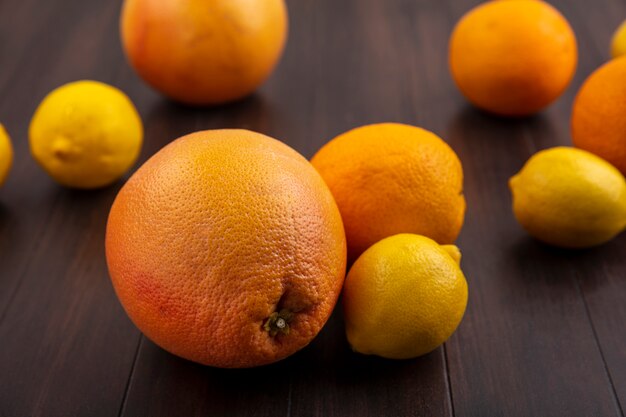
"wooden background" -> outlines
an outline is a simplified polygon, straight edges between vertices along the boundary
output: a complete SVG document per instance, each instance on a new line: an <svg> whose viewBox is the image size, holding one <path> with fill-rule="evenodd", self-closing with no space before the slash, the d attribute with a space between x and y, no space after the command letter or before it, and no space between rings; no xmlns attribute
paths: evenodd
<svg viewBox="0 0 626 417"><path fill-rule="evenodd" d="M454 22L478 0L289 0L291 31L284 59L271 79L254 95L236 104L214 109L189 109L170 103L147 88L125 63L119 42L117 22L121 0L0 0L0 117L13 137L17 157L7 185L0 190L0 416L508 416L624 416L626 397L626 235L596 249L576 252L551 249L530 239L513 219L507 181L537 149L570 143L568 127L571 102L584 77L608 58L610 33L626 15L625 0L554 0L573 26L579 39L580 62L576 77L566 95L539 116L520 120L497 119L469 107L454 86L447 71L447 40ZM142 161L178 136L202 128L245 127L279 138L309 157L326 141L349 128L372 122L395 121L420 125L441 135L458 152L465 169L468 210L459 245L464 255L463 265L470 287L470 300L464 322L443 348L417 360L391 361L351 354L344 337L341 314L336 313L312 345L287 360L267 367L245 370L222 370L196 365L168 354L143 337L125 315L114 294L106 269L103 242L107 212L122 183L94 192L71 191L56 185L34 164L27 149L27 125L36 106L49 90L75 79L97 79L122 88L138 106L147 128Z"/></svg>

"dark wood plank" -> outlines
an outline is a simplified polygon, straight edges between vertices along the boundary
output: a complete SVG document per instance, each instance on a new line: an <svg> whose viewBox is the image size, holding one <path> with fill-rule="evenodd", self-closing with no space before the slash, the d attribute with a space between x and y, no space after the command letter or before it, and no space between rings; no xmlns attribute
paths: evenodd
<svg viewBox="0 0 626 417"><path fill-rule="evenodd" d="M471 151L472 159L466 158L464 166L467 174L468 222L458 242L464 255L463 268L470 281L470 301L466 317L455 337L447 345L451 382L456 416L618 416L612 391L577 282L578 271L569 261L574 254L552 249L538 243L525 234L512 215L506 181L539 146L534 143L534 138L543 138L548 146L555 145L549 118L545 115L519 122L518 127L509 122L497 121L461 104L458 117L451 127L450 138L462 156Z"/></svg>
<svg viewBox="0 0 626 417"><path fill-rule="evenodd" d="M0 22L3 32L0 60L0 118L12 135L16 152L15 163L8 182L0 192L0 397L0 416L117 415L139 340L139 333L128 320L117 302L110 284L103 255L104 228L108 209L119 185L96 192L79 192L66 190L53 183L33 161L28 151L27 130L30 117L39 101L52 89L71 80L87 78L132 85L126 89L131 95L136 91L134 76L122 66L124 72L119 71L122 58L117 34L111 31L116 25L120 2L87 2L70 0L63 2L12 1L2 2Z"/></svg>
<svg viewBox="0 0 626 417"><path fill-rule="evenodd" d="M430 354L415 360L392 361L376 357L357 354L351 351L345 340L343 323L340 314L336 314L320 336L306 349L294 358L289 368L292 383L290 391L291 407L292 416L453 416L446 378L441 377L445 366L443 349L438 349Z"/></svg>
<svg viewBox="0 0 626 417"><path fill-rule="evenodd" d="M626 274L626 238L622 236L607 246L592 250L582 256L571 259L578 271L578 280L603 357L610 378L623 416L626 409L626 282L624 278ZM626 2L615 0L590 8L586 2L578 0L572 4L572 18L589 48L579 72L580 83L575 83L578 88L582 80L609 58L609 45L614 31L626 18Z"/></svg>
<svg viewBox="0 0 626 417"><path fill-rule="evenodd" d="M2 40L11 38L12 42L2 42L0 59L3 64L0 68L0 83L2 93L0 103L0 119L13 138L16 155L13 168L7 182L0 193L0 203L3 208L2 234L4 242L14 248L20 247L25 259L38 242L34 238L45 225L47 216L28 214L28 221L18 224L25 216L14 216L28 210L32 201L35 206L41 206L41 201L34 200L45 195L49 185L43 178L28 154L27 138L26 134L31 114L38 102L48 90L48 85L43 85L54 77L50 72L55 70L64 71L51 63L60 52L68 56L73 53L70 49L75 28L71 25L64 26L52 37L48 32L48 21L58 19L62 12L53 13L54 9L43 6L40 10L36 1L13 2L2 2L0 12L0 25L3 29ZM26 263L4 250L2 254L2 280L3 290L0 294L0 319L18 283L19 269ZM68 13L68 18L80 21L88 8L67 7L74 12ZM17 25L15 18L26 20L32 15L39 30L29 30L28 25ZM42 65L51 65L44 73ZM38 53L28 52L36 47ZM30 184L28 188L20 184ZM48 48L37 48L43 45ZM18 233L17 226L22 228Z"/></svg>
<svg viewBox="0 0 626 417"><path fill-rule="evenodd" d="M538 150L559 145L570 145L569 114L573 98L585 75L596 65L599 53L581 26L589 23L577 14L570 2L554 1L555 5L571 22L579 38L580 64L575 80L561 99L542 114L525 120L509 121L485 115L460 102L454 105L456 114L449 123L450 139L463 160L467 179L468 221L459 241L464 254L464 269L470 278L470 302L467 317L456 336L447 346L455 412L457 416L617 416L621 415L585 299L581 291L580 279L602 280L602 265L614 265L613 254L626 243L623 236L606 246L592 251L560 251L538 243L524 233L513 217L507 183L509 177L516 173L529 156ZM450 8L453 15L460 16L477 1L454 2ZM605 298L607 311L619 309L617 302ZM624 345L624 331L617 338ZM602 23L594 21L593 29ZM622 327L626 318L622 315Z"/></svg>
<svg viewBox="0 0 626 417"><path fill-rule="evenodd" d="M0 120L7 125L16 145L16 162L7 185L0 190L0 415L96 415L363 416L369 415L488 416L620 416L626 399L626 336L624 236L601 248L574 253L545 247L526 236L512 216L506 181L535 150L569 142L569 112L573 97L583 78L605 58L611 31L626 14L626 4L619 0L598 0L591 9L585 0L554 2L572 22L580 42L580 65L576 79L563 98L539 117L514 121L493 118L471 108L458 93L447 72L447 40L454 21L479 0L391 0L290 0L291 30L287 52L277 72L258 93L240 103L213 109L188 109L166 101L146 87L124 63L117 32L117 16L121 0L109 2L70 0L52 2L5 0L0 3ZM141 161L181 134L206 128L244 127L282 139L309 158L329 138L358 125L388 120L420 125L441 135L456 149L464 163L468 204L466 226L459 241L470 286L470 303L464 323L444 348L412 361L390 361L353 354L346 345L341 314L337 310L318 338L305 350L275 365L249 370L225 370L203 367L172 356L139 335L118 304L109 281L103 253L104 227L108 210L120 184L91 193L65 190L53 184L29 157L26 134L29 118L41 98L55 86L80 78L98 79L121 87L136 103L146 124L146 140Z"/></svg>
<svg viewBox="0 0 626 417"><path fill-rule="evenodd" d="M490 117L469 107L460 100L450 104L454 108L449 129L450 140L464 162L468 203L468 220L459 242L464 254L464 269L470 278L470 302L466 319L456 336L447 345L455 412L456 416L600 416L621 415L605 366L585 300L580 289L581 267L586 265L586 280L602 280L602 269L597 268L598 262L611 264L611 253L624 250L625 242L623 236L610 244L593 252L570 252L551 249L530 239L517 224L512 214L507 182L531 154L541 149L559 145L570 145L569 114L573 98L587 71L597 64L591 43L571 8L583 14L590 8L561 1L552 3L569 18L579 38L580 62L576 78L564 96L546 111L535 117L524 120L510 121ZM478 1L450 3L451 13L458 18ZM605 298L607 311L618 309L617 300ZM593 9L607 7L597 1ZM615 337L624 344L623 335ZM595 28L601 23L594 21Z"/></svg>
<svg viewBox="0 0 626 417"><path fill-rule="evenodd" d="M121 415L134 416L171 416L175 415L190 416L287 416L289 411L289 392L290 359L271 366L250 369L234 370L227 370L202 366L173 356L144 338L142 341L137 362L130 383L128 395L122 409Z"/></svg>

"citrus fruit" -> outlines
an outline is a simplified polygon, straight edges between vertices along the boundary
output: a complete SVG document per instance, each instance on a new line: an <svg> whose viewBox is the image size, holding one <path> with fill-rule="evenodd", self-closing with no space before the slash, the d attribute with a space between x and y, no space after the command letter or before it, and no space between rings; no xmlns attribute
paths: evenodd
<svg viewBox="0 0 626 417"><path fill-rule="evenodd" d="M237 100L253 92L272 72L282 53L287 35L287 14L284 0L126 0L122 9L121 24L122 43L129 61L140 76L153 87L172 99L191 105L211 105Z"/></svg>
<svg viewBox="0 0 626 417"><path fill-rule="evenodd" d="M0 186L5 182L12 165L13 157L13 151L11 143L10 138L3 125L0 123Z"/></svg>
<svg viewBox="0 0 626 417"><path fill-rule="evenodd" d="M416 357L432 351L446 341L458 326L465 312L468 296L467 283L459 265L460 253L457 247L452 245L441 246L427 237L411 234L400 234L381 240L365 251L353 265L346 279L343 295L343 302L347 339L355 351L365 354L372 354L393 359L404 359Z"/></svg>
<svg viewBox="0 0 626 417"><path fill-rule="evenodd" d="M286 357L308 344L326 322L336 302L343 283L346 264L346 243L340 214L330 192L320 176L305 158L283 143L260 134L244 130L217 130L193 133L171 143L146 162L121 189L110 211L106 236L106 252L110 275L118 297L132 320L145 335L171 353L204 364L221 367L248 367L270 363Z"/></svg>
<svg viewBox="0 0 626 417"><path fill-rule="evenodd" d="M624 21L618 28L614 34L612 39L611 46L611 57L615 58L626 55L626 21Z"/></svg>
<svg viewBox="0 0 626 417"><path fill-rule="evenodd" d="M533 237L552 245L569 248L582 248L601 244L611 239L626 228L626 181L619 171L606 161L586 151L574 148L557 147L535 153L526 163L520 172L510 179L509 185L513 196L513 212L520 223Z"/></svg>
<svg viewBox="0 0 626 417"><path fill-rule="evenodd" d="M130 99L118 89L103 83L92 81L78 81L61 86L47 95L38 107L30 123L29 133L31 153L40 166L55 180L65 186L86 189L97 188L111 184L131 168L138 156L142 145L143 129L140 117Z"/></svg>
<svg viewBox="0 0 626 417"><path fill-rule="evenodd" d="M340 209L346 230L349 258L353 260L372 244L386 237L400 233L413 233L426 235L440 243L452 243L458 235L462 226L466 205L462 192L463 180L462 166L454 151L441 139L429 131L413 126L390 123L362 126L338 136L321 148L311 160L330 188Z"/></svg>
<svg viewBox="0 0 626 417"><path fill-rule="evenodd" d="M626 172L626 56L609 61L599 68L588 77L581 87L574 101L571 119L572 140L575 146L596 154L616 166L624 175Z"/></svg>
<svg viewBox="0 0 626 417"><path fill-rule="evenodd" d="M557 10L547 3L539 0L510 0L485 2L466 13L457 24L451 36L449 47L449 64L452 75L458 87L468 100L478 107L493 113L506 116L525 116L536 112L547 106L561 95L572 79L577 65L577 49L575 36L568 22Z"/></svg>

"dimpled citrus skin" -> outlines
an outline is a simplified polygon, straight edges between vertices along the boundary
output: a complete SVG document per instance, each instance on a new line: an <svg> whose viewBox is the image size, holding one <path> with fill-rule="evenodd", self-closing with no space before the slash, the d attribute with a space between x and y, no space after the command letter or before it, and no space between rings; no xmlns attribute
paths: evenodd
<svg viewBox="0 0 626 417"><path fill-rule="evenodd" d="M245 130L214 130L194 133L180 138L164 148L144 164L121 189L110 211L106 237L106 252L110 275L118 297L132 320L145 335L171 353L203 364L221 367L248 367L270 363L286 357L307 345L320 330L330 315L342 287L346 264L346 242L340 215L330 192L319 175L305 159L287 145L263 135ZM288 334L279 333L273 336L263 328L271 313L283 311L293 312Z"/></svg>
<svg viewBox="0 0 626 417"><path fill-rule="evenodd" d="M454 151L442 140L434 134L418 127L392 123L385 123L360 127L338 136L320 149L311 162L320 173L330 188L340 209L346 230L349 258L354 261L367 247L386 237L403 232L423 234L443 244L454 242L462 227L466 205L462 194L463 178L462 166Z"/></svg>
<svg viewBox="0 0 626 417"><path fill-rule="evenodd" d="M577 48L575 36L568 22L557 10L545 2L537 0L486 1L463 16L454 29L449 43L449 64L452 75L461 92L476 106L493 113L506 116L525 116L541 110L560 96L572 80L577 64Z"/></svg>
<svg viewBox="0 0 626 417"><path fill-rule="evenodd" d="M602 244L619 234L626 226L626 181L619 171L607 162L592 154L583 150L565 147L558 147L538 152L530 158L519 173L510 179L509 183L513 196L513 210L516 217L525 230L536 238L552 245L569 248L582 248Z"/></svg>
<svg viewBox="0 0 626 417"><path fill-rule="evenodd" d="M8 134L2 124L0 124L0 186L4 184L11 168L13 159L13 150L11 142Z"/></svg>
<svg viewBox="0 0 626 417"><path fill-rule="evenodd" d="M102 187L110 184L117 180L133 166L140 152L143 140L143 128L141 119L131 100L120 89L95 81L77 81L62 86L54 90L44 98L34 113L29 128L29 140L31 153L40 166L55 180L62 185L75 188L89 189Z"/></svg>
<svg viewBox="0 0 626 417"><path fill-rule="evenodd" d="M626 21L624 21L618 28L614 34L612 39L611 46L611 57L615 58L626 55Z"/></svg>
<svg viewBox="0 0 626 417"><path fill-rule="evenodd" d="M626 175L626 57L620 57L605 64L590 75L581 87L574 101L571 119L572 140L575 146L593 153L610 162Z"/></svg>
<svg viewBox="0 0 626 417"><path fill-rule="evenodd" d="M270 74L276 65L282 53L287 35L288 18L284 0L125 0L121 17L121 33L123 46L130 63L142 78L156 89L175 100L193 105L207 105L233 101L252 93Z"/></svg>
<svg viewBox="0 0 626 417"><path fill-rule="evenodd" d="M392 359L404 359L416 357L430 352L446 341L458 326L465 312L468 296L467 283L459 265L460 253L457 247L452 245L441 246L429 238L411 234L400 234L382 240L365 251L354 264L346 279L343 295L343 301L347 338L354 351L366 354L373 354Z"/></svg>

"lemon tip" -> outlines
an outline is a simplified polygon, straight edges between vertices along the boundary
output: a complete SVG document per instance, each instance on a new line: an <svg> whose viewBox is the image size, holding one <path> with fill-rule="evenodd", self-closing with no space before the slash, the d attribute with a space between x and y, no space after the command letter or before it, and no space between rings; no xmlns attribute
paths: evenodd
<svg viewBox="0 0 626 417"><path fill-rule="evenodd" d="M459 249L456 245L441 245L442 249L446 251L453 259L456 263L460 265L462 255Z"/></svg>

